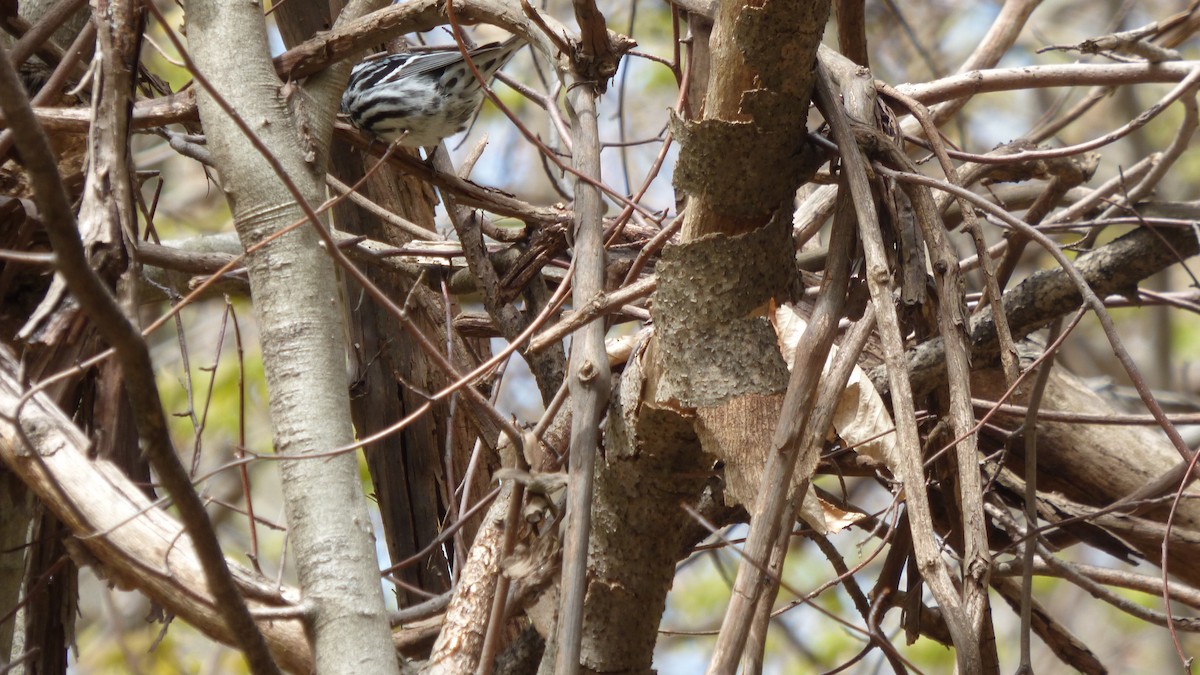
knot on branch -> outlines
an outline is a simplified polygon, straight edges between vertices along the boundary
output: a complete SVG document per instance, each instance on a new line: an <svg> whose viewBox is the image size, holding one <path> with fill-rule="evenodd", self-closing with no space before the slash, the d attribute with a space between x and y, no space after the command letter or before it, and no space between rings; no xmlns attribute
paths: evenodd
<svg viewBox="0 0 1200 675"><path fill-rule="evenodd" d="M620 62L624 55L638 45L633 38L611 31L606 31L604 40L589 39L592 35L585 35L573 45L574 49L570 52L572 67L581 79L592 83L598 93L602 93L606 91L609 80L616 74Z"/></svg>

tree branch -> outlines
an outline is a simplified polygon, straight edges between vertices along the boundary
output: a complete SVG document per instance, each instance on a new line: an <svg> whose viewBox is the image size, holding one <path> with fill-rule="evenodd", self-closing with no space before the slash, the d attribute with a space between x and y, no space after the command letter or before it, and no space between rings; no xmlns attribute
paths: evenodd
<svg viewBox="0 0 1200 675"><path fill-rule="evenodd" d="M78 229L46 137L38 125L7 53L0 49L0 104L15 133L15 141L34 184L35 196L46 232L56 253L57 268L73 294L92 319L100 333L115 350L122 365L137 424L140 442L164 486L175 502L197 547L207 582L232 633L256 674L279 672L228 571L218 540L202 503L192 486L186 471L178 459L169 435L148 350L139 332L127 320L114 299L92 270L79 237Z"/></svg>

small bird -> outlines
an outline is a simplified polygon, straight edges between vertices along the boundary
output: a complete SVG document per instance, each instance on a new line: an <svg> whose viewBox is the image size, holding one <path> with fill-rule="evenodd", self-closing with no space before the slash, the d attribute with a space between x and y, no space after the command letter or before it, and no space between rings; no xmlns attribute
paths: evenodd
<svg viewBox="0 0 1200 675"><path fill-rule="evenodd" d="M399 144L410 147L426 147L435 145L443 139L465 129L484 99L483 90L459 51L385 55L369 58L353 69L340 108L357 127L388 143L401 139ZM470 57L484 80L489 81L525 43L514 37L502 43L493 43L469 50Z"/></svg>

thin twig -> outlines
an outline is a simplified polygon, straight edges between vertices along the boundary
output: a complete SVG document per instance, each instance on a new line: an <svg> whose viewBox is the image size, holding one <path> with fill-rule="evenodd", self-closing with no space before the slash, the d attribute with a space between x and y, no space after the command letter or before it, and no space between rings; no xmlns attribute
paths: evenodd
<svg viewBox="0 0 1200 675"><path fill-rule="evenodd" d="M599 316L577 333L572 342L568 382L572 404L566 534L563 553L563 565L558 618L555 672L566 675L579 672L586 587L594 466L600 444L601 421L607 409L611 375L604 344L605 322ZM605 250L603 240L603 205L596 185L601 173L595 94L589 86L568 87L568 98L572 120L575 174L588 177L575 182L576 209L575 238L576 246L574 304L580 308L603 292L605 276Z"/></svg>
<svg viewBox="0 0 1200 675"><path fill-rule="evenodd" d="M1037 455L1037 425L1038 411L1054 362L1053 353L1059 342L1058 338L1062 331L1062 318L1052 321L1046 340L1049 346L1038 369L1034 384L1028 400L1028 407L1023 428L1025 443L1025 505L1026 531L1033 531L1037 525L1037 480L1038 476ZM1032 584L1033 564L1037 546L1035 541L1026 541L1023 558L1024 568L1020 614L1021 621L1019 674L1032 675L1031 645L1030 640L1032 613Z"/></svg>

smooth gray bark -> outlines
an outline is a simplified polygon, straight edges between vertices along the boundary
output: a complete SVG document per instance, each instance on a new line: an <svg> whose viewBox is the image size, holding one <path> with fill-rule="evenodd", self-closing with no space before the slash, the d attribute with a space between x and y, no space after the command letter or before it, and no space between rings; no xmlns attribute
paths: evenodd
<svg viewBox="0 0 1200 675"><path fill-rule="evenodd" d="M306 627L313 645L316 668L319 673L385 673L399 670L378 577L374 538L354 451L326 456L329 451L350 446L354 441L347 386L345 328L335 269L312 224L308 224L250 254L248 265L255 310L262 334L263 357L277 452L287 457L321 456L280 462L291 542L303 595L310 610ZM199 69L270 150L305 202L315 207L324 197L324 169L335 97L345 82L346 66L336 66L317 80L315 97L295 88L286 92L271 63L261 8L254 4L199 0L187 4L190 48ZM294 195L243 132L209 94L198 101L210 149L244 246L249 249L279 230L305 217Z"/></svg>

